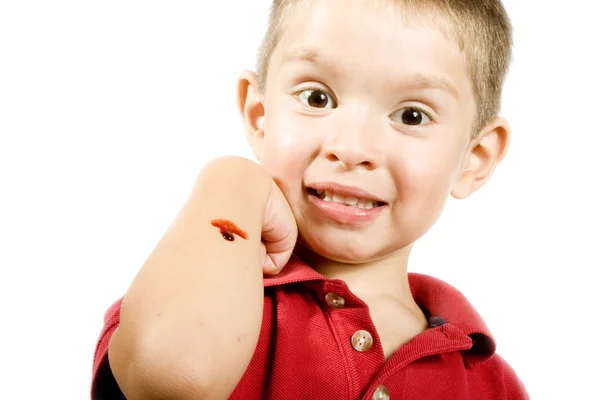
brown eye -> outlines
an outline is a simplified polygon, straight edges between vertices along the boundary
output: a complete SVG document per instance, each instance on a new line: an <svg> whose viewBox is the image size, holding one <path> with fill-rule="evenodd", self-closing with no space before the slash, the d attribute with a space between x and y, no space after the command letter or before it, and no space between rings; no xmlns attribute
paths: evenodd
<svg viewBox="0 0 600 400"><path fill-rule="evenodd" d="M403 124L411 126L418 126L426 124L432 121L425 112L413 107L409 107L398 111L393 114L394 119L400 119Z"/></svg>
<svg viewBox="0 0 600 400"><path fill-rule="evenodd" d="M321 90L317 89L308 89L303 91L298 94L298 99L304 104L310 107L314 108L327 109L334 108L335 106L334 102L328 94Z"/></svg>

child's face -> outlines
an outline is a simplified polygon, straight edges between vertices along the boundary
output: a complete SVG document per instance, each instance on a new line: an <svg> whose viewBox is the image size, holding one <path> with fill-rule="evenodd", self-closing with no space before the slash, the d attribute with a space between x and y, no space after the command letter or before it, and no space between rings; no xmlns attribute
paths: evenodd
<svg viewBox="0 0 600 400"><path fill-rule="evenodd" d="M303 241L317 254L332 260L355 263L379 259L411 244L426 232L438 218L449 195L458 181L469 158L472 130L476 107L466 63L456 44L432 26L406 25L393 7L368 5L367 0L312 1L309 7L299 7L285 26L281 41L272 56L264 97L256 95L258 108L247 107L246 119L257 128L249 140L263 167L270 172L285 194L295 215ZM354 218L332 218L323 212L312 190L320 183L333 183L361 189L386 203L376 211L356 211L370 215L367 221Z"/></svg>

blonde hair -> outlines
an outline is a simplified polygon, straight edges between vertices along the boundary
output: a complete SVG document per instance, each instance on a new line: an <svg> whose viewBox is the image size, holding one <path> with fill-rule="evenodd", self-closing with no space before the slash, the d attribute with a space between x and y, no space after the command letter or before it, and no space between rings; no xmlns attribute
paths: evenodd
<svg viewBox="0 0 600 400"><path fill-rule="evenodd" d="M405 21L430 23L435 22L443 32L455 40L466 59L477 107L477 114L472 135L476 136L486 125L498 115L501 103L502 89L511 59L512 45L512 24L500 0L385 0L385 2L399 5L403 10L402 16ZM264 94L268 74L270 58L281 37L284 25L294 8L307 0L273 0L267 32L259 49L257 64L257 70L259 90ZM384 2L384 0L372 0L376 2Z"/></svg>

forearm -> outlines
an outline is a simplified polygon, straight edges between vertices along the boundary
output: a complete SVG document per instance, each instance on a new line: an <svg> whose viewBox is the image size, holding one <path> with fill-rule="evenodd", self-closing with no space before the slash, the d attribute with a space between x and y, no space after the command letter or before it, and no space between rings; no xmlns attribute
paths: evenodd
<svg viewBox="0 0 600 400"><path fill-rule="evenodd" d="M123 366L122 380L127 381L127 376L143 380L161 379L154 388L152 382L134 382L131 387L149 384L151 391L165 391L158 397L197 398L206 390L215 398L226 398L242 376L255 350L262 320L263 292L260 245L263 214L270 187L269 183L250 161L229 158L214 161L203 169L186 204L139 272L123 300L120 327L112 342L108 357L125 358L114 362ZM235 235L233 241L225 240L218 228L210 223L216 219L224 219L232 221L247 233L247 240Z"/></svg>

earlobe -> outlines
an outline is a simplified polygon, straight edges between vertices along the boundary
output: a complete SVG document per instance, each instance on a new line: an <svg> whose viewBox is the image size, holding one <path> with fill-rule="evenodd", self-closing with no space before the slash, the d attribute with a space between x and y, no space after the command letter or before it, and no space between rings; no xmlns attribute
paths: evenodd
<svg viewBox="0 0 600 400"><path fill-rule="evenodd" d="M459 199L463 199L467 198L471 195L474 190L475 175L473 171L469 170L465 170L457 180L454 185L452 189L451 194L454 198Z"/></svg>
<svg viewBox="0 0 600 400"><path fill-rule="evenodd" d="M491 177L496 167L504 158L507 152L510 139L510 128L508 122L502 118L496 118L487 125L478 136L470 145L471 149L466 156L461 171L452 188L451 195L457 199L463 199L468 197L474 192L483 186Z"/></svg>
<svg viewBox="0 0 600 400"><path fill-rule="evenodd" d="M240 77L238 81L238 109L243 119L246 138L253 151L254 156L260 161L264 136L264 114L263 96L258 90L258 80L256 74L250 71L245 71Z"/></svg>

